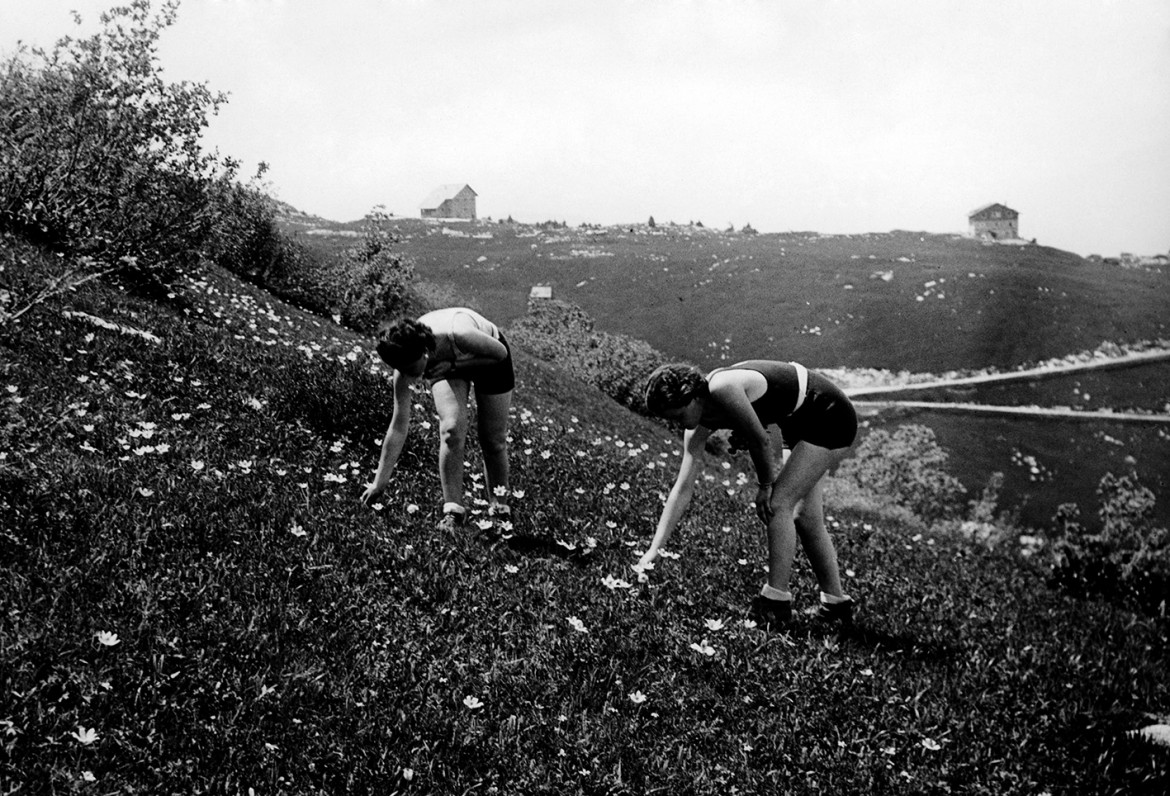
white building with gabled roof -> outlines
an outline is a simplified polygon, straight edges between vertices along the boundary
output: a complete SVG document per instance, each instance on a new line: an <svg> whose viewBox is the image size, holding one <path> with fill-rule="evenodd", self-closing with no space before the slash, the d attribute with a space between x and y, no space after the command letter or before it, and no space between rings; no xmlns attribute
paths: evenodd
<svg viewBox="0 0 1170 796"><path fill-rule="evenodd" d="M420 209L421 218L435 218L476 220L476 192L466 184L446 184L439 187L428 196L423 202Z"/></svg>

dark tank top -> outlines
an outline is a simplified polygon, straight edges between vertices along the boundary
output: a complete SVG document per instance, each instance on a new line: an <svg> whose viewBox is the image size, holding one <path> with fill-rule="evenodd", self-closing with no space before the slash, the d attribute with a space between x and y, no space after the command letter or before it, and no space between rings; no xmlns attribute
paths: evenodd
<svg viewBox="0 0 1170 796"><path fill-rule="evenodd" d="M777 424L793 412L797 405L800 390L799 379L796 366L792 363L767 360L747 360L712 372L712 375L721 370L742 369L753 370L763 375L767 383L767 389L761 397L751 404L762 425Z"/></svg>

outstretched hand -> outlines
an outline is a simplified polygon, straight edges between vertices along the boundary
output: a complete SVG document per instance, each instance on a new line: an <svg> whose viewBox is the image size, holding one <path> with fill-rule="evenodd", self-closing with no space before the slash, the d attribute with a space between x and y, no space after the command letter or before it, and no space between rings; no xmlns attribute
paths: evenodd
<svg viewBox="0 0 1170 796"><path fill-rule="evenodd" d="M376 484L370 483L360 498L362 504L367 507L371 506L372 501L376 498L385 490L385 486L377 486Z"/></svg>

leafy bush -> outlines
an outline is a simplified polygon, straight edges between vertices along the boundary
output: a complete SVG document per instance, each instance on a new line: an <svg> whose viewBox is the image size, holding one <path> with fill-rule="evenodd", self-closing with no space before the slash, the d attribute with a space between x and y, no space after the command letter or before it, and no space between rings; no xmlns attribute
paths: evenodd
<svg viewBox="0 0 1170 796"><path fill-rule="evenodd" d="M956 517L962 509L966 488L944 469L949 455L938 445L933 431L927 426L911 424L898 427L892 432L882 429L872 430L858 446L853 456L841 464L836 473L836 479L871 497L876 505L893 504L907 509L928 522Z"/></svg>
<svg viewBox="0 0 1170 796"><path fill-rule="evenodd" d="M1136 474L1117 476L1108 472L1101 480L1097 491L1101 499L1099 514L1101 526L1097 533L1090 532L1081 524L1079 507L1075 504L1062 504L1053 519L1055 540L1052 579L1055 584L1079 596L1104 596L1130 605L1139 610L1166 616L1167 598L1170 593L1170 532L1153 524L1155 496L1151 490L1141 484Z"/></svg>
<svg viewBox="0 0 1170 796"><path fill-rule="evenodd" d="M364 218L363 235L359 245L345 251L341 267L327 272L327 288L332 287L339 299L338 310L347 326L360 331L372 332L384 317L408 313L411 309L410 286L414 278L414 263L394 250L394 245L400 242L400 237L389 225L389 216L382 208L376 208Z"/></svg>
<svg viewBox="0 0 1170 796"><path fill-rule="evenodd" d="M156 52L160 32L174 22L177 3L167 3L154 15L147 0L136 0L102 15L102 31L86 39L63 38L50 50L22 48L0 67L0 228L71 256L79 278L94 273L123 273L141 287L169 283L182 266L195 263L212 221L208 189L215 181L231 182L237 164L201 152L198 136L226 98L197 83L166 84L160 77Z"/></svg>
<svg viewBox="0 0 1170 796"><path fill-rule="evenodd" d="M671 360L643 341L624 335L595 331L593 319L577 306L565 301L550 299L529 299L527 314L508 330L509 337L531 354L550 362L554 362L577 378L595 387L625 406L641 413L646 411L643 392L645 380L656 367Z"/></svg>

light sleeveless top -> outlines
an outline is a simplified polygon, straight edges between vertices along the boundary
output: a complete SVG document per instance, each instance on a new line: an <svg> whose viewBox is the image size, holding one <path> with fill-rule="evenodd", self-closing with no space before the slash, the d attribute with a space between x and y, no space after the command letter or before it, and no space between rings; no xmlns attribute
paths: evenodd
<svg viewBox="0 0 1170 796"><path fill-rule="evenodd" d="M436 349L431 358L431 362L458 362L474 357L473 353L466 352L459 348L455 338L454 327L455 319L461 315L471 320L475 329L497 340L501 339L500 331L496 325L475 311L467 308L454 307L432 311L420 317L419 321L431 327L436 339Z"/></svg>

